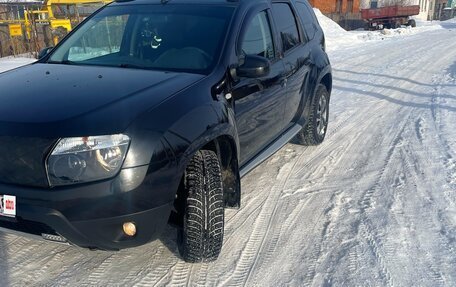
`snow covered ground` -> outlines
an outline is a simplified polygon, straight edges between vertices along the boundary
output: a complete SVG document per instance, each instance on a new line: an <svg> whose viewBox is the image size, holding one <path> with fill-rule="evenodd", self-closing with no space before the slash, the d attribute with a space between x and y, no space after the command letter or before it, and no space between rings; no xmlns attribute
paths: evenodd
<svg viewBox="0 0 456 287"><path fill-rule="evenodd" d="M32 63L37 60L35 59L23 57L7 57L5 58L0 58L0 73L14 68Z"/></svg>
<svg viewBox="0 0 456 287"><path fill-rule="evenodd" d="M334 87L331 100L330 126L324 143L317 147L305 147L290 143L242 180L243 194L242 209L227 210L225 245L219 260L210 264L187 264L178 259L173 228L168 228L159 240L138 248L116 252L87 251L74 247L51 244L0 233L0 286L46 285L103 286L109 285L170 286L200 285L206 286L456 286L456 24L455 20L418 28L415 32L372 40L357 36L375 32L346 32L327 29L328 44L334 72Z"/></svg>

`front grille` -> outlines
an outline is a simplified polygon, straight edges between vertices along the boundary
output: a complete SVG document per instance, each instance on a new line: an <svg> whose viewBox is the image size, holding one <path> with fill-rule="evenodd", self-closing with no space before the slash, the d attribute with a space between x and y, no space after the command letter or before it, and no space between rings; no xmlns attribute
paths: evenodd
<svg viewBox="0 0 456 287"><path fill-rule="evenodd" d="M0 136L0 182L12 184L43 187L47 187L48 183L45 168L45 160L47 155L55 142L55 140L47 139L18 137L4 136Z"/></svg>

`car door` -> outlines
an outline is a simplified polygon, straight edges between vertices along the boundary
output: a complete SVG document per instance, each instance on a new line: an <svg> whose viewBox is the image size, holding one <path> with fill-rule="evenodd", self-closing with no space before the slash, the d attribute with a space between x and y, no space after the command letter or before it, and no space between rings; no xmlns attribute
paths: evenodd
<svg viewBox="0 0 456 287"><path fill-rule="evenodd" d="M283 62L278 56L273 35L269 12L269 10L264 10L259 12L244 23L238 48L238 57L242 58L245 55L255 55L267 58L270 62L270 71L268 75L260 78L250 78L240 77L238 82L234 85L232 93L234 100L234 108L241 149L241 166L256 155L277 137L285 128L284 116L285 103L283 99L285 95L285 85L286 85Z"/></svg>
<svg viewBox="0 0 456 287"><path fill-rule="evenodd" d="M286 2L272 2L272 11L273 19L278 31L283 53L283 60L287 82L287 91L285 99L286 103L284 118L285 122L289 125L298 120L302 110L302 100L305 95L307 80L312 66L311 57L311 49L306 36L302 31L300 23L290 3Z"/></svg>

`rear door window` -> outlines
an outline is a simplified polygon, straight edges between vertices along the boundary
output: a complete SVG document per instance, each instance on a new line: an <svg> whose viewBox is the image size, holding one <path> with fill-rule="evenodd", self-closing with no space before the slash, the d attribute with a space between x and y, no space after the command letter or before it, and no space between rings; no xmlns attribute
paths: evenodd
<svg viewBox="0 0 456 287"><path fill-rule="evenodd" d="M290 5L286 3L273 3L272 8L274 19L281 37L283 51L285 52L300 44L300 37L296 19L294 14L291 9Z"/></svg>
<svg viewBox="0 0 456 287"><path fill-rule="evenodd" d="M307 5L301 2L296 2L297 13L298 13L302 21L303 26L306 34L309 40L313 39L316 32L317 27L315 22L317 21L316 18Z"/></svg>

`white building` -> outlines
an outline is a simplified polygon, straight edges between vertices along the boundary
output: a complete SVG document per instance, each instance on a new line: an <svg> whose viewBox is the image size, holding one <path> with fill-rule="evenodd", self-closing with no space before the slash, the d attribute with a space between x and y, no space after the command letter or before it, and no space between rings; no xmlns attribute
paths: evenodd
<svg viewBox="0 0 456 287"><path fill-rule="evenodd" d="M437 0L360 0L360 8L365 9L373 7L376 5L379 7L389 6L398 4L401 5L420 5L420 14L413 17L422 20L433 20L434 14L434 10L435 6Z"/></svg>

